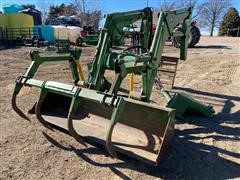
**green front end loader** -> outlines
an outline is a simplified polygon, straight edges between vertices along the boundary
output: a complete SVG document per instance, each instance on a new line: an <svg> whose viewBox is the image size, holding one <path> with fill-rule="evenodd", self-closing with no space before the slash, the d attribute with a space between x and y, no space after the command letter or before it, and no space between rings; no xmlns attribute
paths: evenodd
<svg viewBox="0 0 240 180"><path fill-rule="evenodd" d="M89 72L87 80L83 79L80 66L78 60L81 54L81 50L70 48L65 51L48 54L32 51L30 54L32 62L26 73L16 79L16 83L12 99L12 108L23 118L29 120L29 117L20 110L16 103L17 96L23 86L27 86L40 88L41 92L39 98L30 111L31 113L35 113L38 120L42 125L49 129L65 129L74 138L80 143L86 146L85 140L87 139L105 145L107 150L112 157L117 157L117 151L152 165L157 165L169 147L173 138L176 107L172 108L150 104L150 98L154 82L161 59L165 41L175 34L172 33L174 29L181 21L183 25L181 37L180 59L185 60L187 52L187 39L189 31L189 23L191 20L191 8L186 8L160 13L156 31L152 40L152 11L149 7L141 10L119 13L107 14L105 17L105 23L101 32L93 61L88 64ZM33 77L39 66L43 63L49 61L68 61L72 72L73 84L67 84L54 81L42 81L34 79ZM124 36L123 28L139 20L141 21L140 44L128 47L121 52L114 51L117 46L118 37ZM132 89L124 89L121 85L126 76L135 74L141 76L142 81L141 86L141 90L136 97L131 97ZM114 80L111 82L106 78L107 70L115 73Z"/></svg>

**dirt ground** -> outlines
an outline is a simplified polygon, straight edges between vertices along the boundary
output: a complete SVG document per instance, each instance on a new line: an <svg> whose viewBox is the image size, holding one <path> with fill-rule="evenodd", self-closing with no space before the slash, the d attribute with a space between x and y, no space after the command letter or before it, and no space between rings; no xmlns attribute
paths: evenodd
<svg viewBox="0 0 240 180"><path fill-rule="evenodd" d="M89 145L85 147L78 143L71 137L58 131L50 132L39 124L34 116L30 116L32 120L30 123L22 119L12 110L10 102L15 78L24 72L30 64L29 52L30 48L25 47L12 49L0 50L0 110L1 114L0 131L1 135L0 144L0 179L225 179L240 178L240 55L240 38L202 37L197 47L189 50L188 59L179 64L173 92L183 92L205 103L212 105L216 111L214 117L210 119L196 116L189 117L184 120L177 120L174 140L168 154L158 167L152 167L125 156L120 156L121 159L113 159L108 156L105 150ZM69 83L71 79L68 64L64 63L49 63L42 66L35 79L50 79ZM38 90L25 88L18 99L19 105L26 113L38 96ZM84 47L81 61L84 67L94 53L94 47ZM167 46L164 54L177 55L177 49ZM156 89L154 89L153 98L155 99ZM83 69L86 75L86 68Z"/></svg>

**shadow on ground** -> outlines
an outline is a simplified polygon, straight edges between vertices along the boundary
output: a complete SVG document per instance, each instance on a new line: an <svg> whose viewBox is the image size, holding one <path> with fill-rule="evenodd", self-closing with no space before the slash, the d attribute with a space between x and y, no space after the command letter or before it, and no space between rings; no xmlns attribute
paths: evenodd
<svg viewBox="0 0 240 180"><path fill-rule="evenodd" d="M237 163L224 158L223 156L225 156L240 160L240 153L230 151L214 146L214 143L228 141L240 141L240 129L222 125L223 122L233 125L240 125L240 111L232 114L230 113L231 109L234 105L233 101L240 101L240 97L222 95L199 91L187 88L177 88L174 89L180 89L186 92L191 92L206 96L211 96L211 98L219 98L226 99L222 112L217 113L212 119L209 119L201 117L189 117L183 121L176 120L176 124L186 123L195 125L195 128L182 130L176 129L174 139L168 154L157 167L153 167L140 162L128 157L128 156L119 154L119 158L124 161L117 163L100 163L89 158L88 154L104 155L108 156L104 150L95 147L91 147L83 149L77 149L72 146L66 147L62 145L56 140L51 137L47 134L43 133L47 140L57 147L67 151L75 152L77 156L84 160L92 165L109 169L121 178L126 179L132 179L121 171L121 169L129 169L147 174L156 177L167 179L227 179L240 177L240 163ZM212 138L211 143L211 146L201 141L208 138ZM192 140L201 140L197 143Z"/></svg>
<svg viewBox="0 0 240 180"><path fill-rule="evenodd" d="M0 46L0 50L14 49L18 49L22 47L20 46L13 46L9 45L11 46Z"/></svg>
<svg viewBox="0 0 240 180"><path fill-rule="evenodd" d="M130 169L136 171L145 173L155 177L170 179L214 179L224 179L235 178L240 176L240 164L235 163L223 158L218 155L219 153L234 157L240 159L240 154L231 152L226 150L200 143L190 142L195 137L189 134L189 132L176 130L176 134L172 145L169 153L163 161L156 167L149 166L140 162L134 160L125 155L119 155L119 158L124 162L114 163L103 163L97 162L89 158L88 154L105 155L107 156L106 152L102 149L95 147L91 147L83 149L77 149L73 146L67 147L63 146L54 139L48 135L44 133L44 135L52 144L61 149L74 152L79 157L87 162L92 165L105 168L110 168L115 174L124 179L131 179L120 170L123 169Z"/></svg>
<svg viewBox="0 0 240 180"><path fill-rule="evenodd" d="M222 45L214 45L200 46L196 45L195 47L194 45L194 48L207 49L232 49L230 47Z"/></svg>

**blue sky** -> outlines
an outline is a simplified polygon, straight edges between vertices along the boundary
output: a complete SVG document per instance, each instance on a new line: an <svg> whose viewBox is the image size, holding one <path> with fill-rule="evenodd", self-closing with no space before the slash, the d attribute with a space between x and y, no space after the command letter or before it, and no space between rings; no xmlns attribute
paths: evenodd
<svg viewBox="0 0 240 180"><path fill-rule="evenodd" d="M132 10L140 9L146 7L148 1L148 6L151 7L159 7L160 5L161 0L88 0L89 4L89 8L98 6L102 11L103 13L118 12ZM72 2L74 0L0 0L0 10L2 10L2 6L5 4L35 4L40 10L41 4L51 5L53 4L58 5L62 3L68 4ZM232 4L240 13L240 0L232 0ZM203 0L198 0L199 3ZM206 33L201 32L204 34L208 34ZM167 0L170 1L174 1L172 0Z"/></svg>
<svg viewBox="0 0 240 180"><path fill-rule="evenodd" d="M101 2L99 4L104 13L114 12L121 11L132 10L141 8L146 7L147 3L147 0L100 0L97 2ZM47 4L59 4L64 3L68 4L72 2L72 0L0 0L0 6L4 5L5 4L13 4L11 3L20 4L25 4L29 3L32 4L36 4L38 7L41 2L47 2ZM150 7L156 7L160 5L161 0L148 0L148 3ZM239 12L240 10L240 0L232 0L234 8L235 7ZM96 0L88 0L92 5L96 4ZM203 0L199 0L200 3ZM170 1L174 1L172 0L167 0Z"/></svg>

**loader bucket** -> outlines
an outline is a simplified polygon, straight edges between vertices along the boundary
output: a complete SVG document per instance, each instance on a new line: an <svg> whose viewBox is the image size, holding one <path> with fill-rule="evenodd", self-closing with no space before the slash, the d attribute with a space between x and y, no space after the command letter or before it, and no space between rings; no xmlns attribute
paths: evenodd
<svg viewBox="0 0 240 180"><path fill-rule="evenodd" d="M134 100L121 97L115 97L121 106L116 107L108 105L95 99L91 93L95 93L96 97L99 94L95 91L88 89L83 89L78 97L79 102L78 106L74 106L73 99L72 97L63 95L59 93L48 92L46 96L39 101L31 110L35 110L37 116L42 122L45 121L49 126L56 127L69 131L69 134L81 143L86 145L82 139L87 139L91 142L96 142L106 146L108 151L112 156L116 156L115 151L122 153L149 164L153 165L157 165L167 150L173 138L174 130L174 124L175 110ZM89 97L85 96L84 98L81 94L89 94ZM77 108L72 111L71 110L73 106ZM38 107L40 103L42 107Z"/></svg>

